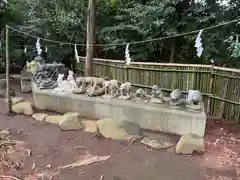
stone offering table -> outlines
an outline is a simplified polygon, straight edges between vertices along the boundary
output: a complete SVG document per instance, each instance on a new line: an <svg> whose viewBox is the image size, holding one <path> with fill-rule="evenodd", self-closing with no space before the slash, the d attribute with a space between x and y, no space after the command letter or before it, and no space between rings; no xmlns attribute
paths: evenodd
<svg viewBox="0 0 240 180"><path fill-rule="evenodd" d="M171 108L167 105L161 105L142 102L136 102L132 100L119 100L118 98L110 99L105 99L101 97L90 97L85 94L82 95L78 94L74 94L70 92L56 92L56 91L47 89L41 90L33 83L32 88L35 106L36 108L63 113L72 112L78 112L82 116L91 119L99 119L103 118L120 119L134 122L138 124L141 128L154 131L158 131L180 135L191 133L196 134L200 136L204 136L205 131L206 119L206 115L203 107L201 112L195 112L189 111L185 108L181 109L177 109Z"/></svg>

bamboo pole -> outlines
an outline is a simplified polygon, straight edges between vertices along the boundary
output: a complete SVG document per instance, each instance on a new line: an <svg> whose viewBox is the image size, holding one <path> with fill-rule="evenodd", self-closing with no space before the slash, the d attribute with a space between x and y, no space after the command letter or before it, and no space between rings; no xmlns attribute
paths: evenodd
<svg viewBox="0 0 240 180"><path fill-rule="evenodd" d="M9 29L7 25L6 26L6 35L5 33L6 39L6 90L7 106L7 114L10 115L12 111L12 105L10 95L10 67L9 52Z"/></svg>

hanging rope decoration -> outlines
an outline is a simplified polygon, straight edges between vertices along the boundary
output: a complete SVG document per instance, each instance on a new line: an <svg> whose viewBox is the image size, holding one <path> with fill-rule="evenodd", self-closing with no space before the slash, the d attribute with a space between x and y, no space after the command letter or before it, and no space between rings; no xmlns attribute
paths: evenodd
<svg viewBox="0 0 240 180"><path fill-rule="evenodd" d="M38 55L41 55L42 51L40 43L40 39L38 38L36 43L36 47Z"/></svg>
<svg viewBox="0 0 240 180"><path fill-rule="evenodd" d="M77 61L78 64L79 62L79 57L77 49L77 48L76 44L74 47L75 51L75 57Z"/></svg>
<svg viewBox="0 0 240 180"><path fill-rule="evenodd" d="M200 57L201 57L203 50L202 41L201 43L202 39L201 37L203 30L200 30L197 37L195 41L195 46L197 49L197 56Z"/></svg>
<svg viewBox="0 0 240 180"><path fill-rule="evenodd" d="M125 58L126 66L129 66L131 62L131 58L129 52L129 44L126 45L125 54Z"/></svg>

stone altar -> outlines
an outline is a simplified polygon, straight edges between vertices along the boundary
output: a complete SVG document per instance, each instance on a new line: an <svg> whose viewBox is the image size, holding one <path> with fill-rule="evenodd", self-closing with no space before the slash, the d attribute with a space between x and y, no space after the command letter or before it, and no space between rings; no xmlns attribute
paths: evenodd
<svg viewBox="0 0 240 180"><path fill-rule="evenodd" d="M84 117L91 119L98 119L107 118L125 120L134 122L138 124L141 128L154 131L158 131L180 135L192 133L200 136L204 136L206 121L206 115L204 109L203 103L201 103L201 110L198 112L193 112L189 111L185 108L180 107L177 109L169 108L169 104L165 104L161 106L157 104L153 104L149 103L147 105L142 101L137 102L130 100L123 101L117 98L112 99L104 98L100 96L94 97L90 97L86 94L74 94L71 92L61 93L57 93L50 89L41 89L37 87L35 83L32 83L32 88L34 100L35 107L40 109L54 111L62 113L71 112L78 112Z"/></svg>

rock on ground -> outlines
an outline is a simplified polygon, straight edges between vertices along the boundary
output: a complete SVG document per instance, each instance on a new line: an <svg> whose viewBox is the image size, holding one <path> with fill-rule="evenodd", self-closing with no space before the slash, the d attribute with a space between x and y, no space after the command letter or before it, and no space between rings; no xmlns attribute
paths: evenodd
<svg viewBox="0 0 240 180"><path fill-rule="evenodd" d="M109 138L115 140L130 140L134 138L140 138L141 136L141 131L140 127L136 124L131 122L126 121L122 121L111 119L102 119L98 121L97 122L98 129L100 133L100 134L104 136L105 138Z"/></svg>
<svg viewBox="0 0 240 180"><path fill-rule="evenodd" d="M23 97L11 97L12 105L14 105L20 102L24 102L25 101ZM7 99L6 99L3 101L7 103Z"/></svg>
<svg viewBox="0 0 240 180"><path fill-rule="evenodd" d="M49 114L41 113L36 113L32 115L32 119L33 118L38 121L44 121L48 115Z"/></svg>
<svg viewBox="0 0 240 180"><path fill-rule="evenodd" d="M85 129L83 130L86 132L94 133L98 132L98 129L96 121L90 120L84 120L82 121Z"/></svg>
<svg viewBox="0 0 240 180"><path fill-rule="evenodd" d="M141 142L141 143L150 147L154 149L165 149L173 146L175 144L173 143L169 140L157 139L150 137L144 137L142 141Z"/></svg>
<svg viewBox="0 0 240 180"><path fill-rule="evenodd" d="M33 107L31 103L26 101L24 102L20 102L12 106L12 111L18 114L33 115L34 113Z"/></svg>
<svg viewBox="0 0 240 180"><path fill-rule="evenodd" d="M79 114L80 113L74 112L70 112L65 114L61 117L63 118L59 121L60 128L63 130L80 130L84 128L83 124L81 120L81 118Z"/></svg>
<svg viewBox="0 0 240 180"><path fill-rule="evenodd" d="M62 116L58 115L50 115L45 118L45 122L51 123L54 124L59 124L59 120L60 122L62 120Z"/></svg>
<svg viewBox="0 0 240 180"><path fill-rule="evenodd" d="M203 151L204 149L204 141L203 137L197 136L199 135L189 134L184 134L180 139L177 144L175 151L178 154L183 154L188 155L186 154L191 154L195 151Z"/></svg>

